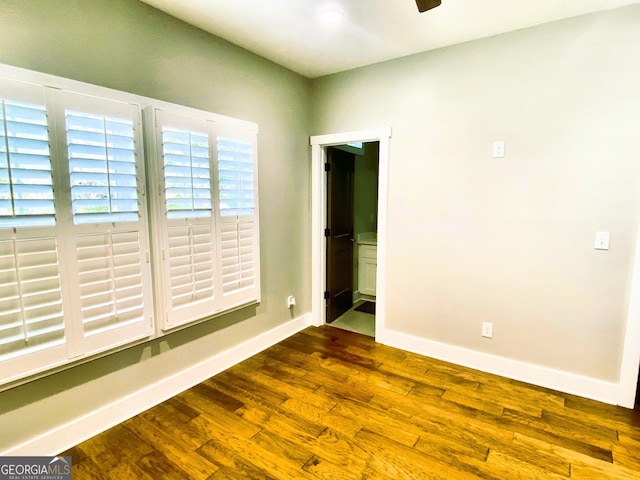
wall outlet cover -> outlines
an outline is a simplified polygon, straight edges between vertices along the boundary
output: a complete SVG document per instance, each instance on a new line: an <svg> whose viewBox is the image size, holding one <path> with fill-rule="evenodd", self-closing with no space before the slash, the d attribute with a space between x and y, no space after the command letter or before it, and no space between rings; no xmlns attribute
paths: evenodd
<svg viewBox="0 0 640 480"><path fill-rule="evenodd" d="M482 336L486 338L492 338L493 334L493 323L489 322L482 322Z"/></svg>

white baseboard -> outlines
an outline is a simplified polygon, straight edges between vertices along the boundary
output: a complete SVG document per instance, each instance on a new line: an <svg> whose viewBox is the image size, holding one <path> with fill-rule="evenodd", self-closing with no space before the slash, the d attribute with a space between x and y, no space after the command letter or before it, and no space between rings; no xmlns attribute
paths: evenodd
<svg viewBox="0 0 640 480"><path fill-rule="evenodd" d="M45 433L24 443L15 446L0 454L2 456L29 456L56 455L176 395L281 341L311 325L311 316L307 314L297 318L234 347L219 353L204 361L185 370L176 373L114 402Z"/></svg>
<svg viewBox="0 0 640 480"><path fill-rule="evenodd" d="M386 330L381 332L376 332L376 341L386 345L493 374L539 386L615 405L619 397L619 385L595 379L515 360L505 358L437 342L393 331Z"/></svg>

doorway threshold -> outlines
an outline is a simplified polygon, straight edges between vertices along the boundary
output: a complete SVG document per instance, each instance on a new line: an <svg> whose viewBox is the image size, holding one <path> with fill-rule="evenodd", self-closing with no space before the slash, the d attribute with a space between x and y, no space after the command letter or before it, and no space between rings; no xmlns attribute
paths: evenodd
<svg viewBox="0 0 640 480"><path fill-rule="evenodd" d="M328 325L345 330L365 335L371 337L375 337L375 315L355 310L364 302L362 301L356 303L346 312Z"/></svg>

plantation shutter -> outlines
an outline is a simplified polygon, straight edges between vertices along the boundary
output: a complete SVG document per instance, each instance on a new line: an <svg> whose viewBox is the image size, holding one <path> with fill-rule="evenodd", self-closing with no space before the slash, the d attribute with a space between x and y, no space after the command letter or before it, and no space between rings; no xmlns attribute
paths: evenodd
<svg viewBox="0 0 640 480"><path fill-rule="evenodd" d="M137 169L133 120L88 113L66 109L65 114L66 132L74 223L136 222L138 219L139 205L137 182L138 174Z"/></svg>
<svg viewBox="0 0 640 480"><path fill-rule="evenodd" d="M163 332L212 317L260 301L260 276L256 142L257 124L12 67L0 66L0 385L8 385L159 335ZM140 103L145 105L145 129L143 133ZM148 169L151 195L147 196L145 165Z"/></svg>
<svg viewBox="0 0 640 480"><path fill-rule="evenodd" d="M0 370L0 380L5 381L43 369L43 365L58 363L66 358L66 341L60 270L59 245L56 235L56 211L54 196L49 123L44 97L44 88L0 79L0 360L3 366Z"/></svg>
<svg viewBox="0 0 640 480"><path fill-rule="evenodd" d="M163 279L164 301L160 308L165 312L164 327L170 328L209 316L216 311L215 256L215 239L214 216L212 210L212 173L209 134L206 121L156 109L154 118L157 155L162 159L156 173L163 210L158 214L162 238L160 243L162 267L158 275Z"/></svg>
<svg viewBox="0 0 640 480"><path fill-rule="evenodd" d="M81 325L76 330L77 354L93 353L148 336L151 332L152 304L148 241L146 231L146 207L144 197L144 175L139 108L134 105L67 92L59 92L56 97L58 119L65 127L65 135L59 151L65 152L66 186L71 193L71 215L67 231L71 251L68 259L71 273L70 283L79 300L73 304L73 316L81 319Z"/></svg>
<svg viewBox="0 0 640 480"><path fill-rule="evenodd" d="M216 126L216 160L218 182L217 195L219 209L220 237L221 278L224 309L260 300L259 245L258 234L256 136L255 131L236 127Z"/></svg>

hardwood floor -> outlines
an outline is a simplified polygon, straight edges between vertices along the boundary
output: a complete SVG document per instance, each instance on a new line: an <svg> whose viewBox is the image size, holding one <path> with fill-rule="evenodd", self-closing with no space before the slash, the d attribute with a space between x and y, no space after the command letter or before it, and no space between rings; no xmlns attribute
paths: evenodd
<svg viewBox="0 0 640 480"><path fill-rule="evenodd" d="M640 413L513 381L376 344L370 337L326 326L319 328L311 327L250 359L64 453L73 457L73 478L152 479L440 479L445 480L468 479L640 479Z"/></svg>

